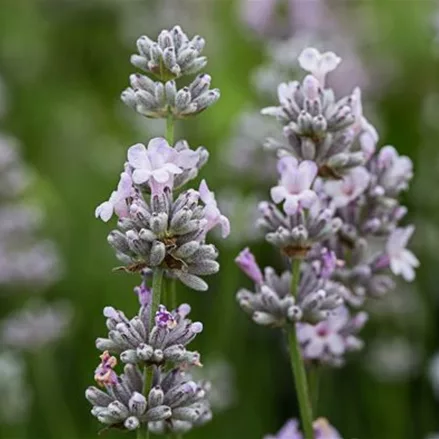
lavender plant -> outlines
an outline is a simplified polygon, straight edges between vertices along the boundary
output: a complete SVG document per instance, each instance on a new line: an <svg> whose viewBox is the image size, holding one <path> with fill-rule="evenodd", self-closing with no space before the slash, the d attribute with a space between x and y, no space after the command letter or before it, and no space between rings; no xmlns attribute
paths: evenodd
<svg viewBox="0 0 439 439"><path fill-rule="evenodd" d="M229 220L220 212L214 196L203 179L198 189L180 189L196 176L209 157L208 151L202 146L193 151L185 140L174 143L174 120L193 116L203 111L218 100L220 91L210 89L211 77L201 73L187 86L178 89L177 81L182 77L197 73L205 67L208 59L201 55L205 42L199 35L190 40L178 25L170 30L162 30L156 42L143 35L137 41L138 54L131 56L131 64L145 71L147 75L134 74L130 76L131 86L122 93L122 101L145 117L166 119L166 138L152 138L147 145L137 144L128 149L127 159L117 187L108 200L97 207L95 215L106 222L115 214L118 218L117 229L109 233L108 240L123 266L118 268L128 272L142 274L142 284L135 289L141 305L138 314L129 320L122 311L107 306L103 313L107 320L108 336L96 340L96 347L102 351L101 362L95 372L95 380L102 389L91 387L86 390L86 397L93 406L92 414L107 427L136 431L139 438L149 437L150 432L158 434L181 434L210 420L212 414L207 396L210 388L208 381L194 381L187 369L201 365L199 353L187 349L188 344L203 330L203 325L188 318L190 307L187 303L177 306L176 290L178 281L195 290L207 290L208 286L202 277L219 272L218 250L206 241L208 233L217 226L221 226L222 236L226 237L230 230ZM119 375L114 370L119 360L111 354L117 355L124 366L123 373Z"/></svg>
<svg viewBox="0 0 439 439"><path fill-rule="evenodd" d="M271 200L259 204L261 216L258 223L265 233L266 240L274 246L289 263L281 275L269 266L262 272L250 251L246 249L235 259L239 266L255 284L254 292L243 288L236 294L239 305L257 324L284 329L288 337L289 351L299 405L304 439L339 438L339 434L326 423L322 431L315 423L311 401L316 399L310 390L308 373L314 373L319 365L342 366L348 352L360 349L363 344L358 334L367 320L367 313L360 310L368 297L379 297L395 286L391 274L400 275L407 281L413 281L419 261L406 247L414 230L413 226L401 227L400 223L408 210L399 203L399 194L407 188L412 175L412 163L408 157L400 156L392 146L386 146L376 151L378 133L363 115L360 89L356 87L350 95L337 100L334 92L326 86L326 77L342 60L332 52L321 53L313 48L306 48L298 58L300 66L309 73L303 80L280 84L278 88L279 105L262 110L263 115L274 116L283 126L283 140L266 139L266 148L276 152L279 183L270 190ZM279 433L277 438L302 437L297 424L291 421Z"/></svg>

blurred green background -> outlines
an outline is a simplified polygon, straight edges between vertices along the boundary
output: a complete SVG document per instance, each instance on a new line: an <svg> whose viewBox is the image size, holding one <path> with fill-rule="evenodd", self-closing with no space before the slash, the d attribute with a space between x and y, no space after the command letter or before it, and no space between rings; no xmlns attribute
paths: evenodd
<svg viewBox="0 0 439 439"><path fill-rule="evenodd" d="M32 396L31 412L16 424L0 423L1 438L55 439L94 438L100 429L83 394L92 381L98 357L93 340L106 333L102 308L110 304L132 316L138 304L132 290L138 282L137 276L111 272L117 262L105 238L112 227L94 218L94 208L107 198L115 186L128 146L164 132L164 121L147 121L128 109L119 100L120 93L128 84L128 75L136 70L128 63L137 37L144 33L154 38L162 28L180 23L189 35L199 33L207 39L208 72L223 95L218 103L196 119L177 124L177 138L186 138L192 146L205 145L211 153L211 160L202 173L213 190L226 189L243 194L252 193L252 182L235 176L223 163L224 148L234 147L228 140L233 126L243 109L272 103L258 101L249 73L266 59L267 41L280 36L272 29L264 36L248 28L240 17L238 0L1 0L0 5L0 75L5 85L8 109L0 124L1 129L21 141L24 160L38 173L39 183L35 189L47 213L45 235L57 242L64 267L64 276L45 293L48 299L66 298L72 303L75 315L65 337L41 352L26 354L28 391ZM366 349L350 358L345 368L325 371L318 414L329 418L345 438L378 439L421 439L439 429L439 407L427 375L430 358L439 348L438 334L439 162L439 42L438 3L432 0L406 0L326 1L334 15L345 40L354 44L367 69L386 64L386 73L371 74L370 90L363 93L366 108L374 108L370 118L379 126L381 146L390 143L414 160L416 173L412 187L405 200L410 209L409 220L418 225L413 247L422 263L415 284L399 288L417 304L396 315L374 316L365 332ZM277 431L286 419L297 413L289 366L280 333L254 326L236 306L234 296L239 286L249 285L232 260L245 244L234 238L229 243L218 241L222 271L209 279L210 289L206 294L179 289L181 301L193 304L193 318L205 322L205 329L194 347L202 353L203 363L227 361L231 372L227 393L233 391L232 405L216 415L209 425L188 435L192 438L262 438L264 434ZM403 339L414 349L396 359L397 378L380 373L381 364L372 359L369 348L375 339ZM4 316L21 304L29 291L1 296L0 316ZM274 252L268 244L261 242L251 245L262 264L273 264ZM397 375L412 359L414 364L409 373ZM129 437L116 432L105 432L108 438ZM268 193L268 185L261 181L262 193ZM337 47L324 47L337 53Z"/></svg>

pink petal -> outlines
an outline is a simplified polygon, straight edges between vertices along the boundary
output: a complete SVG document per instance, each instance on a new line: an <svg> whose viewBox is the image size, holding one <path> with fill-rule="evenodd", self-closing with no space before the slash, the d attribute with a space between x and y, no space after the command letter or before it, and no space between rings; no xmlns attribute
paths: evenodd
<svg viewBox="0 0 439 439"><path fill-rule="evenodd" d="M306 98L310 100L314 100L318 98L320 85L318 80L313 76L311 75L307 75L304 80L303 83L303 92Z"/></svg>
<svg viewBox="0 0 439 439"><path fill-rule="evenodd" d="M300 185L300 190L302 191L310 188L312 183L316 176L318 171L318 168L315 162L306 160L299 164L298 170Z"/></svg>
<svg viewBox="0 0 439 439"><path fill-rule="evenodd" d="M326 52L321 56L320 65L320 71L321 71L323 75L332 71L337 68L337 67L341 61L341 58L337 56L334 52Z"/></svg>
<svg viewBox="0 0 439 439"><path fill-rule="evenodd" d="M166 163L161 169L165 170L169 173L171 173L175 175L180 174L184 171L179 167L173 163Z"/></svg>

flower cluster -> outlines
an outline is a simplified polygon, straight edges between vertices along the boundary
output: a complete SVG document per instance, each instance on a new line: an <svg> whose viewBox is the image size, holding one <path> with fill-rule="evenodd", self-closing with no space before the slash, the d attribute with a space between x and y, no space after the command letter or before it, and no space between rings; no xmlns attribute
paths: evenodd
<svg viewBox="0 0 439 439"><path fill-rule="evenodd" d="M225 238L229 232L229 221L220 212L213 193L208 190L207 183L203 180L198 191L191 189L184 191L174 200L172 191L197 175L199 167L207 160L207 151L201 147L194 151L190 150L185 142L180 142L175 149L170 147L165 139L157 138L150 141L147 148L140 144L129 147L128 158L117 189L108 200L96 208L96 216L106 221L110 219L113 212L119 217L118 228L109 234L108 241L116 251L116 255L126 266L127 271L140 271L146 267L153 268L160 267L193 289L206 290L208 285L198 276L214 274L219 270L219 265L215 260L219 254L213 245L204 243L207 233L218 225L222 228L222 234Z"/></svg>
<svg viewBox="0 0 439 439"><path fill-rule="evenodd" d="M143 283L137 290L139 294L140 308L138 315L130 320L122 312L110 307L104 308L104 314L107 318L108 338L97 338L96 347L103 352L100 363L95 372L95 381L103 390L93 387L87 388L86 397L93 406L92 413L99 421L110 427L124 427L129 430L136 430L146 423L149 430L157 433L184 432L211 419L210 405L207 399L208 382L195 382L185 370L191 366L201 366L199 352L188 352L185 348L204 328L200 322L191 322L187 317L190 311L189 305L183 304L170 313L162 304L154 316L152 329L148 330L151 317L150 292ZM152 382L148 395L143 394L146 378L140 369L146 366L153 369ZM115 370L118 360L110 354L116 354L125 365L123 374L118 376ZM168 366L172 367L168 373L163 370Z"/></svg>
<svg viewBox="0 0 439 439"><path fill-rule="evenodd" d="M410 158L399 156L394 147L386 146L377 151L378 134L363 114L360 88L355 88L349 96L338 99L332 89L326 87L326 78L342 61L334 52L321 53L313 48L306 48L298 57L299 65L309 73L303 80L279 84L278 90L279 105L262 109L262 115L274 116L283 126L283 140L268 139L265 145L277 155L278 183L270 189L271 201L264 201L258 206L262 216L258 221L267 240L289 259L290 265L279 277L272 268L260 269L253 255L246 248L235 260L255 284L255 292L242 289L236 295L241 307L257 324L285 328L289 333L292 365L297 387L302 386L302 392L298 392L306 437L311 435L312 410L305 407L306 379L300 371L305 361L309 367L320 364L336 366L342 365L348 352L361 349L363 345L358 333L367 321L367 313L349 310L361 306L368 296L381 296L394 285L389 272L412 281L419 262L406 246L414 230L414 226L400 227L400 221L408 210L399 204L399 194L407 188L413 173ZM325 437L339 437L329 432Z"/></svg>
<svg viewBox="0 0 439 439"><path fill-rule="evenodd" d="M191 352L186 350L185 346L191 342L203 329L202 323L198 322L192 323L187 317L190 311L190 306L185 303L172 312L168 311L165 306L161 305L155 315L153 328L149 330L151 306L148 301L140 308L138 316L129 320L122 311L116 310L112 307L105 307L103 316L107 317L108 338L97 338L96 347L100 350L119 355L123 363L137 364L141 363L154 364L158 366L171 362L175 365L200 365L200 357L198 352ZM146 289L146 285L141 285L139 289Z"/></svg>
<svg viewBox="0 0 439 439"><path fill-rule="evenodd" d="M184 185L196 177L210 155L203 146L193 151L184 139L174 143L174 120L197 114L219 99L219 90L209 90L211 79L209 75L201 74L188 86L178 90L176 80L182 76L198 72L206 65L207 59L200 55L205 41L198 36L190 40L178 25L170 31L161 32L156 43L146 37L139 38L137 42L139 53L131 58L132 63L152 76L131 75L131 87L123 92L122 100L141 114L153 118L165 118L167 122L166 138L153 138L146 144L135 144L129 148L120 181L108 200L100 204L95 211L95 216L107 223L115 214L118 218L117 228L108 234L108 242L114 248L117 257L124 265L118 269L143 275L143 284L135 288L140 304L139 314L129 320L122 311L109 306L103 309L109 336L96 339L96 347L103 352L94 376L97 383L103 390L91 386L86 392L86 397L93 406L92 413L99 421L109 427L166 435L183 433L210 420L212 415L207 397L212 385L206 380L195 381L188 372L188 368L201 366L199 352L187 350L187 345L204 329L201 322L192 322L188 317L191 309L187 303L177 307L175 294L178 281L195 290L208 290L208 285L201 277L219 272L218 253L216 247L206 242L208 233L218 226L224 239L230 233L229 219L221 213L214 194L203 179L198 189L182 189ZM115 369L118 363L117 356L124 365L124 374L118 375ZM175 293L162 298L162 284ZM147 283L152 277L152 289Z"/></svg>
<svg viewBox="0 0 439 439"><path fill-rule="evenodd" d="M175 80L181 76L197 73L207 65L207 58L200 55L206 43L199 35L190 40L178 25L169 31L164 29L160 34L156 43L146 36L140 37L137 41L138 54L132 55L131 61L134 66L151 74L154 78L138 74L130 75L130 86L121 95L123 102L140 114L149 118L165 118L169 116L178 119L183 119L200 113L215 103L220 97L219 89L210 89L211 77L207 74L199 74L191 84L178 90Z"/></svg>

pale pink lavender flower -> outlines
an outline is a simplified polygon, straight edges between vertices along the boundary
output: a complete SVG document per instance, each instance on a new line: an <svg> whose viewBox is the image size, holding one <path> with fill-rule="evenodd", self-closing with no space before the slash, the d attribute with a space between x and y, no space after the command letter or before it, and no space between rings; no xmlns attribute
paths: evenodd
<svg viewBox="0 0 439 439"><path fill-rule="evenodd" d="M336 310L325 320L315 325L304 323L297 323L297 334L303 350L303 354L306 359L328 361L337 363L346 352L361 349L363 342L355 334L363 327L367 320L367 314L362 312L351 318L348 310L345 306L341 306Z"/></svg>
<svg viewBox="0 0 439 439"><path fill-rule="evenodd" d="M116 191L113 191L108 201L102 203L96 208L95 213L96 218L100 218L105 222L109 221L114 213L120 218L129 217L129 209L127 201L135 195L132 179L127 171L121 173L119 182Z"/></svg>
<svg viewBox="0 0 439 439"><path fill-rule="evenodd" d="M263 275L259 266L254 256L251 252L248 247L243 250L239 254L235 261L241 270L252 280L257 284L261 285L263 282Z"/></svg>
<svg viewBox="0 0 439 439"><path fill-rule="evenodd" d="M378 152L378 166L381 171L379 183L387 192L396 193L406 189L409 181L413 175L413 164L409 157L404 156L400 156L393 146L385 146Z"/></svg>
<svg viewBox="0 0 439 439"><path fill-rule="evenodd" d="M128 153L128 162L133 169L133 173L132 177L135 184L141 184L148 183L153 193L157 193L165 187L173 188L173 176L182 173L184 169L190 169L196 166L199 158L198 154L190 149L179 152L170 146L164 138L154 138L148 144L148 149L142 144L136 144L129 148Z"/></svg>
<svg viewBox="0 0 439 439"><path fill-rule="evenodd" d="M364 193L368 186L370 181L370 173L363 167L359 166L351 170L344 176L342 180L329 180L324 183L324 189L327 195L331 197L331 203L336 208L344 207Z"/></svg>
<svg viewBox="0 0 439 439"><path fill-rule="evenodd" d="M301 67L312 74L319 82L322 88L325 86L326 75L337 68L342 59L332 52L320 53L316 48L305 48L299 56L298 60Z"/></svg>
<svg viewBox="0 0 439 439"><path fill-rule="evenodd" d="M206 233L218 225L221 227L221 233L223 238L225 238L229 235L230 231L230 223L227 217L221 214L216 201L214 193L210 191L204 178L200 184L199 190L200 198L205 205L205 217L207 220L207 224L205 228Z"/></svg>
<svg viewBox="0 0 439 439"><path fill-rule="evenodd" d="M271 189L271 195L272 199L276 204L284 201L284 210L288 215L293 215L298 211L304 208L310 208L317 199L317 195L310 188L318 172L317 165L313 161L304 160L299 164L296 158L289 156L285 156L279 160L278 168L281 178L279 184Z"/></svg>
<svg viewBox="0 0 439 439"><path fill-rule="evenodd" d="M412 252L406 248L409 240L414 232L415 228L413 225L404 228L397 228L393 231L388 240L386 246L386 253L389 260L390 268L395 275L400 275L407 281L413 281L415 277L415 273L414 269L420 265L420 262Z"/></svg>

